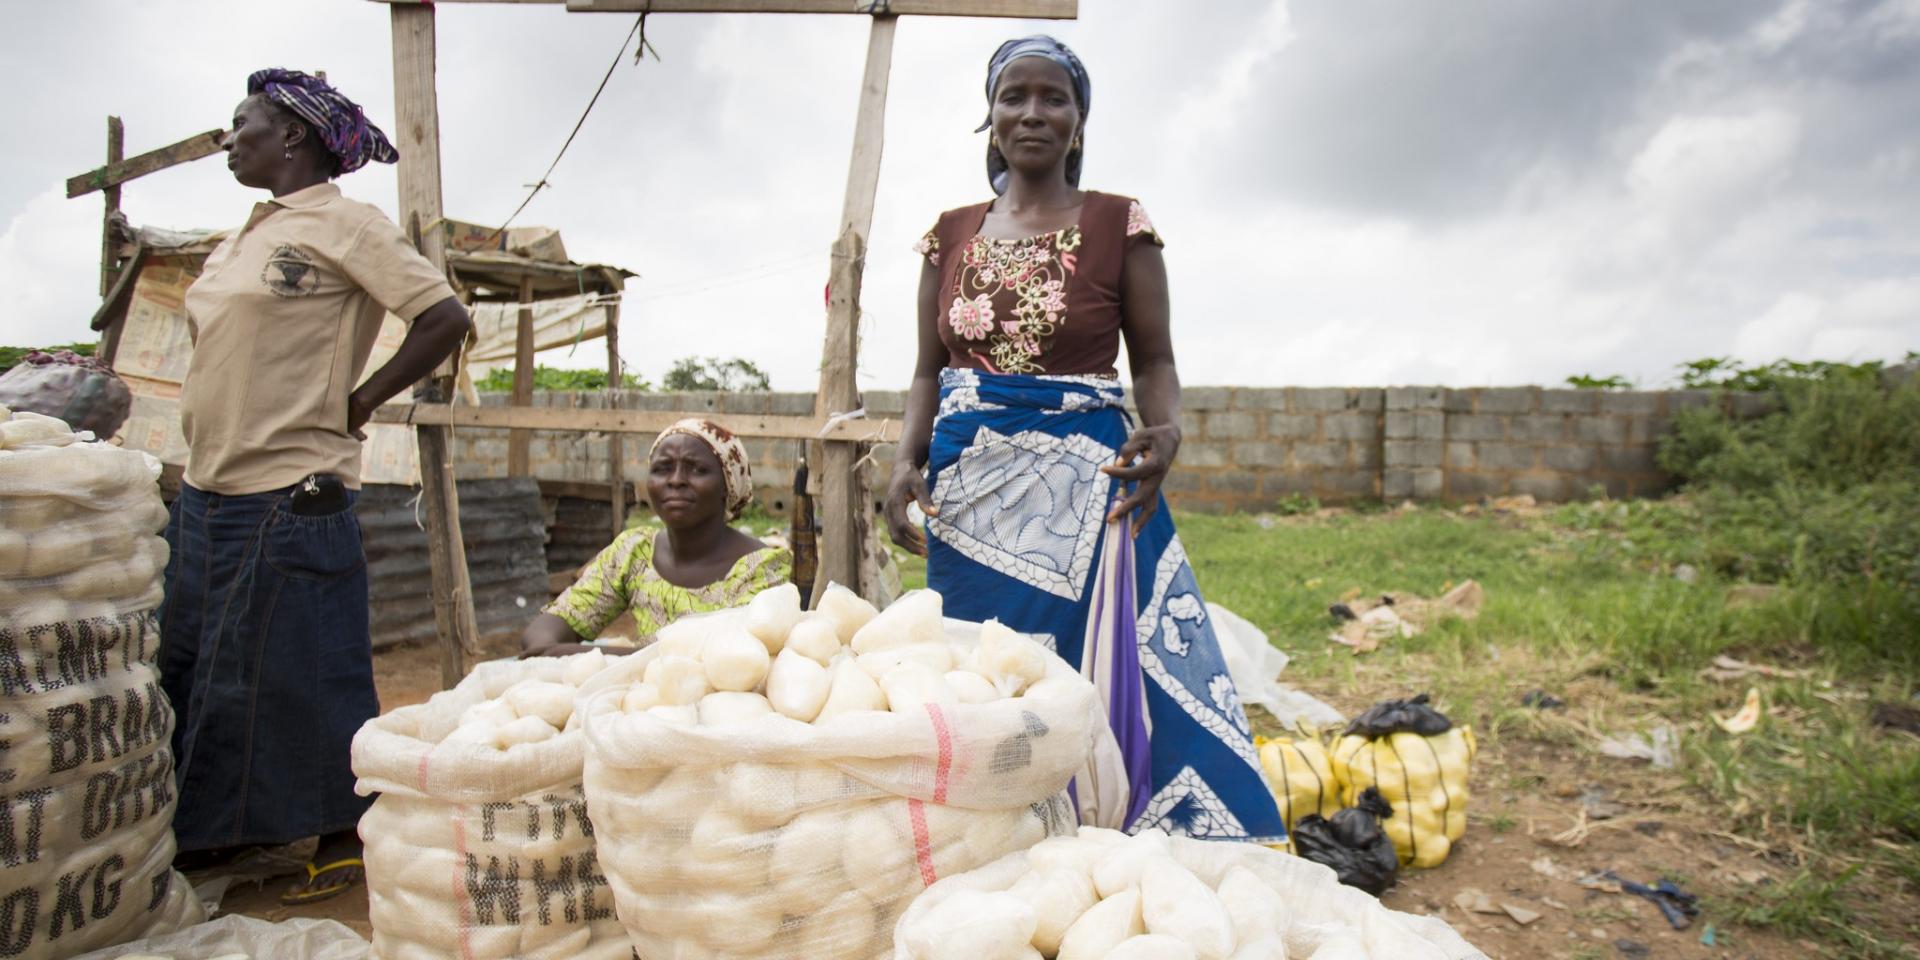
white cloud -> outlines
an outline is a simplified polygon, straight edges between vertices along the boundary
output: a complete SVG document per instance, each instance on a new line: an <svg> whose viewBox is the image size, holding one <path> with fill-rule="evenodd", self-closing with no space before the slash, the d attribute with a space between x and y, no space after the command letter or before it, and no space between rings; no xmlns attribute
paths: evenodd
<svg viewBox="0 0 1920 960"><path fill-rule="evenodd" d="M1748 363L1763 363L1783 357L1805 358L1807 349L1818 329L1826 305L1820 298L1796 292L1784 295L1763 314L1742 326L1735 341L1734 352L1735 358Z"/></svg>
<svg viewBox="0 0 1920 960"><path fill-rule="evenodd" d="M97 199L91 205L67 201L62 190L50 189L37 195L12 217L0 239L0 291L5 291L6 305L0 312L0 344L38 346L96 339L88 325L98 303L101 208Z"/></svg>
<svg viewBox="0 0 1920 960"><path fill-rule="evenodd" d="M1800 125L1796 117L1781 111L1769 110L1734 116L1676 116L1665 123L1632 161L1626 178L1630 189L1644 200L1674 214L1718 210L1728 203L1751 203L1765 199L1767 191L1781 183L1789 171L1800 137Z"/></svg>
<svg viewBox="0 0 1920 960"><path fill-rule="evenodd" d="M1907 119L1920 96L1920 72L1898 69L1920 37L1920 0L1881 4L1870 14L1803 2L1704 6L1683 16L1656 5L1603 13L1476 2L1392 10L1260 0L1216 0L1203 15L1146 0L1101 0L1072 23L905 17L895 46L882 172L864 288L860 384L877 390L903 387L913 358L918 261L907 249L942 209L984 200L981 79L988 54L1006 36L1050 31L1076 47L1095 79L1086 187L1140 196L1168 240L1177 351L1187 384L1555 383L1570 373L1623 374L1661 384L1680 360L1735 351L1758 362L1816 351L1866 358L1918 347L1920 126ZM839 221L868 24L858 17L660 17L648 24L664 62L622 63L562 166L519 222L559 226L574 257L634 268L621 343L629 366L657 380L677 357L738 354L767 368L780 389L816 384L828 250ZM26 26L0 38L0 76L35 91L0 103L0 125L31 134L38 149L0 155L0 276L12 298L0 344L79 338L96 304L99 199L62 200L53 184L98 162L102 113L125 115L135 153L223 122L247 71L272 62L327 70L381 122L393 113L385 7L325 0L120 7L96 0L29 7ZM448 214L485 223L507 215L551 159L633 20L536 5L443 5L439 16L443 175ZM257 199L210 160L130 184L124 205L135 222L172 227L233 225ZM342 180L347 194L393 209L393 171L376 167ZM597 367L599 349L542 360ZM101 48L116 50L116 70L98 69Z"/></svg>

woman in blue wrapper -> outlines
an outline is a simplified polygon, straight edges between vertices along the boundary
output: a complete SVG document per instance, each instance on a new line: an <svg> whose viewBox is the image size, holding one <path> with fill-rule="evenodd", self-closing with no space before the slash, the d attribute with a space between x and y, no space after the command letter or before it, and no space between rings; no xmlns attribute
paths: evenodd
<svg viewBox="0 0 1920 960"><path fill-rule="evenodd" d="M1073 786L1083 822L1206 838L1277 842L1286 834L1273 797L1264 783L1248 724L1160 489L1179 449L1179 383L1172 346L1162 242L1137 200L1079 189L1091 81L1077 56L1057 39L1036 36L1003 43L989 63L987 170L997 199L945 212L916 248L925 258L919 289L919 350L885 515L894 541L928 557L928 585L943 595L948 616L972 620L995 618L1046 643L1100 687L1112 735ZM1125 340L1141 424L1136 428L1126 412L1115 362ZM908 519L909 502L927 515L924 532Z"/></svg>

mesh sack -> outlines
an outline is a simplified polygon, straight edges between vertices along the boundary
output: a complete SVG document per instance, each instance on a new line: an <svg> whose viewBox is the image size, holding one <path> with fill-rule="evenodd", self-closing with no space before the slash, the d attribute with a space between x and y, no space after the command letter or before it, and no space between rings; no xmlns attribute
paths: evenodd
<svg viewBox="0 0 1920 960"><path fill-rule="evenodd" d="M913 713L858 712L810 725L775 715L720 728L673 723L649 714L621 712L621 697L661 647L656 645L610 668L582 690L580 710L589 745L585 783L596 839L621 918L639 955L652 960L805 956L811 960L862 960L891 954L893 924L916 895L945 876L969 870L1073 828L1072 807L1063 790L1085 762L1102 719L1094 689L1062 661L1051 657L1046 678L1070 678L1045 697L1020 697L976 705L932 706ZM948 639L967 642L979 628L948 620Z"/></svg>
<svg viewBox="0 0 1920 960"><path fill-rule="evenodd" d="M1484 960L1484 956L1441 919L1389 910L1371 895L1339 883L1331 869L1262 845L1167 837L1167 854L1207 887L1217 889L1229 874L1241 868L1251 872L1265 889L1256 893L1269 901L1251 907L1273 926L1285 952L1267 956L1310 957L1337 941L1346 945L1340 957L1364 956L1381 960ZM1006 892L1030 873L1029 851L1019 851L976 870L942 879L911 904L893 932L895 960L935 960L934 953L951 954L954 944L928 935L934 929L928 920L946 901L967 892ZM1080 844L1126 842L1118 833L1083 827ZM1089 870L1099 864L1099 854L1084 860L1049 850L1053 867L1079 860ZM1041 917L1039 929L1071 928L1073 917Z"/></svg>
<svg viewBox="0 0 1920 960"><path fill-rule="evenodd" d="M8 612L4 622L21 625L85 620L155 609L161 600L168 545L158 536L168 517L155 485L160 465L149 455L96 442L75 442L63 423L19 412L0 426L23 424L45 431L44 442L0 449L0 609Z"/></svg>
<svg viewBox="0 0 1920 960"><path fill-rule="evenodd" d="M33 960L68 956L182 928L202 920L201 905L171 865L175 850L171 821L176 801L170 741L174 719L155 668L161 633L152 609L159 603L167 546L156 534L166 522L156 485L159 464L146 454L79 439L30 415L4 416L5 424L33 427L6 434L15 445L0 450L0 952L0 956Z"/></svg>
<svg viewBox="0 0 1920 960"><path fill-rule="evenodd" d="M1408 729L1375 736L1352 732L1335 741L1331 756L1334 772L1342 786L1342 799L1351 806L1367 788L1375 786L1394 811L1382 824L1402 863L1423 868L1439 866L1450 853L1452 843L1464 836L1469 795L1468 782L1477 745L1469 727L1450 725L1442 732L1428 736Z"/></svg>
<svg viewBox="0 0 1920 960"><path fill-rule="evenodd" d="M468 708L494 698L524 679L563 682L571 657L483 663L456 688L368 721L355 737L351 751L358 793L380 795L361 820L374 960L555 960L578 957L588 960L629 960L633 951L613 912L613 895L599 865L581 783L584 735L576 726L541 742L517 744L506 750L448 739Z"/></svg>
<svg viewBox="0 0 1920 960"><path fill-rule="evenodd" d="M1263 775L1276 800L1289 835L1286 850L1295 851L1292 831L1297 822L1308 815L1331 816L1341 808L1341 792L1325 746L1315 737L1298 738L1255 738Z"/></svg>

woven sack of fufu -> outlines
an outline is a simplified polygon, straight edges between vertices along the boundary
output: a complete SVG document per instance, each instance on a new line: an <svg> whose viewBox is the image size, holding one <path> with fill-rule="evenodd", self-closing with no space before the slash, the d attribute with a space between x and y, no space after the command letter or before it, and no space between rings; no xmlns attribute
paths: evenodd
<svg viewBox="0 0 1920 960"><path fill-rule="evenodd" d="M360 793L380 795L361 821L375 960L629 960L632 947L614 915L612 894L598 861L581 783L585 738L572 714L577 688L608 662L598 651L576 656L482 663L457 686L417 705L402 707L368 722L355 737L351 753Z"/></svg>
<svg viewBox="0 0 1920 960"><path fill-rule="evenodd" d="M1485 956L1442 920L1389 910L1371 895L1340 883L1330 868L1261 845L1202 841L1151 831L1132 836L1096 827L1082 827L1076 835L1053 838L976 870L942 880L913 903L895 929L895 960L1157 960L1484 960Z"/></svg>
<svg viewBox="0 0 1920 960"><path fill-rule="evenodd" d="M891 955L893 924L916 895L942 877L965 871L1074 827L1065 787L1087 761L1100 715L1094 688L1044 647L1002 626L943 620L938 593L910 592L880 613L843 588L831 588L817 610L803 614L791 585L762 593L744 608L683 619L661 631L657 643L600 675L581 696L589 748L585 781L596 840L620 915L639 955L650 960L804 957L814 960L863 960Z"/></svg>
<svg viewBox="0 0 1920 960"><path fill-rule="evenodd" d="M175 720L154 667L161 639L157 619L168 547L159 534L167 518L157 487L159 463L143 453L94 441L59 419L0 408L0 958L64 958L198 923L203 910L186 882L170 868L176 847L171 826L176 800L170 742Z"/></svg>

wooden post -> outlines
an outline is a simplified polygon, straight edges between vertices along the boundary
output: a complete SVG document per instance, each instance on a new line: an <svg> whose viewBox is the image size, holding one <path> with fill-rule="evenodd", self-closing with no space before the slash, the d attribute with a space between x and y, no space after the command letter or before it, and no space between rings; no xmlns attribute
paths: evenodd
<svg viewBox="0 0 1920 960"><path fill-rule="evenodd" d="M534 386L534 337L532 301L533 297L532 277L522 277L519 290L520 308L518 312L515 348L515 357L510 403L514 406L531 406ZM507 473L511 477L530 475L530 432L522 429L509 430L508 459Z"/></svg>
<svg viewBox="0 0 1920 960"><path fill-rule="evenodd" d="M100 293L104 297L111 288L117 273L116 243L112 232L112 218L119 211L121 200L121 187L116 184L103 189L105 208L103 216L103 234ZM108 116L107 121L107 165L110 167L124 159L124 129L122 119L116 116Z"/></svg>
<svg viewBox="0 0 1920 960"><path fill-rule="evenodd" d="M113 224L114 217L120 211L121 189L117 184L103 189L104 207L102 226L102 253L100 283L100 291L103 298L112 290L119 273ZM107 166L111 167L124 159L124 128L121 118L111 115L107 119ZM102 333L102 341L96 354L105 362L111 364L116 353L122 324L116 323Z"/></svg>
<svg viewBox="0 0 1920 960"><path fill-rule="evenodd" d="M611 511L611 536L617 539L625 529L624 460L624 437L619 432L607 433ZM624 385L619 349L618 333L621 303L618 299L606 304L605 340L608 354L608 384L607 407L610 411L619 409L621 393ZM616 293L623 294L624 280L616 271L609 271L608 275Z"/></svg>
<svg viewBox="0 0 1920 960"><path fill-rule="evenodd" d="M400 222L425 256L438 267L445 269L445 234L441 225L442 207L435 65L435 11L431 5L397 4L390 7L396 104L393 140L399 152L398 177ZM478 653L478 630L460 525L458 496L452 468L449 430L443 426L419 426L417 432L436 625L442 650L442 688L451 688L465 676L467 656ZM447 361L415 389L415 399L443 404L451 399L458 358Z"/></svg>
<svg viewBox="0 0 1920 960"><path fill-rule="evenodd" d="M860 406L855 376L857 366L859 302L865 255L879 177L891 56L898 18L892 16L873 16L860 97L841 228L833 247L827 324L820 383L816 398L816 417L849 412ZM812 444L815 453L809 458L820 483L819 573L812 590L816 603L830 580L859 591L869 509L867 492L855 466L859 456L857 443L826 442Z"/></svg>

